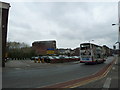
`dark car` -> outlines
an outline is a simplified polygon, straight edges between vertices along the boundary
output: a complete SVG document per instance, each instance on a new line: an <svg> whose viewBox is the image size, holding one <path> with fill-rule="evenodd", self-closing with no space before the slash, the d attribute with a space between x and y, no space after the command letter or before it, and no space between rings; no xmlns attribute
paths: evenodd
<svg viewBox="0 0 120 90"><path fill-rule="evenodd" d="M34 56L29 59L34 60L38 60L40 58L36 56L37 57Z"/></svg>
<svg viewBox="0 0 120 90"><path fill-rule="evenodd" d="M51 60L55 59L51 56L44 56L43 55L42 60L43 58L46 63L50 63L51 61Z"/></svg>

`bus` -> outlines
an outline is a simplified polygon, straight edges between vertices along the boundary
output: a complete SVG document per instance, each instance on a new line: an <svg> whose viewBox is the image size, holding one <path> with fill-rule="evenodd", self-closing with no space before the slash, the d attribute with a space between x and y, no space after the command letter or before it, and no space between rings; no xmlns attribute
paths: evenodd
<svg viewBox="0 0 120 90"><path fill-rule="evenodd" d="M81 44L80 45L80 63L82 63L89 64L87 63L95 64L102 63L106 61L106 57L104 48L101 46L90 43L83 43Z"/></svg>

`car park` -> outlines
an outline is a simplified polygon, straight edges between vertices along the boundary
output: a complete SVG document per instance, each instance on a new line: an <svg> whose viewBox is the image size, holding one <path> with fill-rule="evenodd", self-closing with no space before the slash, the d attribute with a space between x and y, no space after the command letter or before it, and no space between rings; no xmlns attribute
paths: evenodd
<svg viewBox="0 0 120 90"><path fill-rule="evenodd" d="M30 60L39 60L37 59L43 60L44 58L44 62L49 63L62 63L66 62L79 61L80 59L80 57L78 56L34 56L30 58L32 59Z"/></svg>

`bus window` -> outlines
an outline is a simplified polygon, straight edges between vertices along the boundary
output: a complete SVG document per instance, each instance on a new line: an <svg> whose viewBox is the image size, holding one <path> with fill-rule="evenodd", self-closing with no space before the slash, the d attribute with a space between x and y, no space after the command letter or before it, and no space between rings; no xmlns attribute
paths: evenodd
<svg viewBox="0 0 120 90"><path fill-rule="evenodd" d="M81 45L81 50L85 50L90 49L90 45Z"/></svg>
<svg viewBox="0 0 120 90"><path fill-rule="evenodd" d="M100 58L100 54L97 54L97 58Z"/></svg>
<svg viewBox="0 0 120 90"><path fill-rule="evenodd" d="M81 55L91 55L91 54L90 50L83 50L85 51L81 52Z"/></svg>

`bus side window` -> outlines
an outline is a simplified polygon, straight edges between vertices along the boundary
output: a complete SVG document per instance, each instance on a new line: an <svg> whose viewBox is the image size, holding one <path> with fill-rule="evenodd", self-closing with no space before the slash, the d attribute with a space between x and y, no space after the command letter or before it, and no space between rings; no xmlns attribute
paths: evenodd
<svg viewBox="0 0 120 90"><path fill-rule="evenodd" d="M100 54L97 54L97 58L100 58Z"/></svg>

